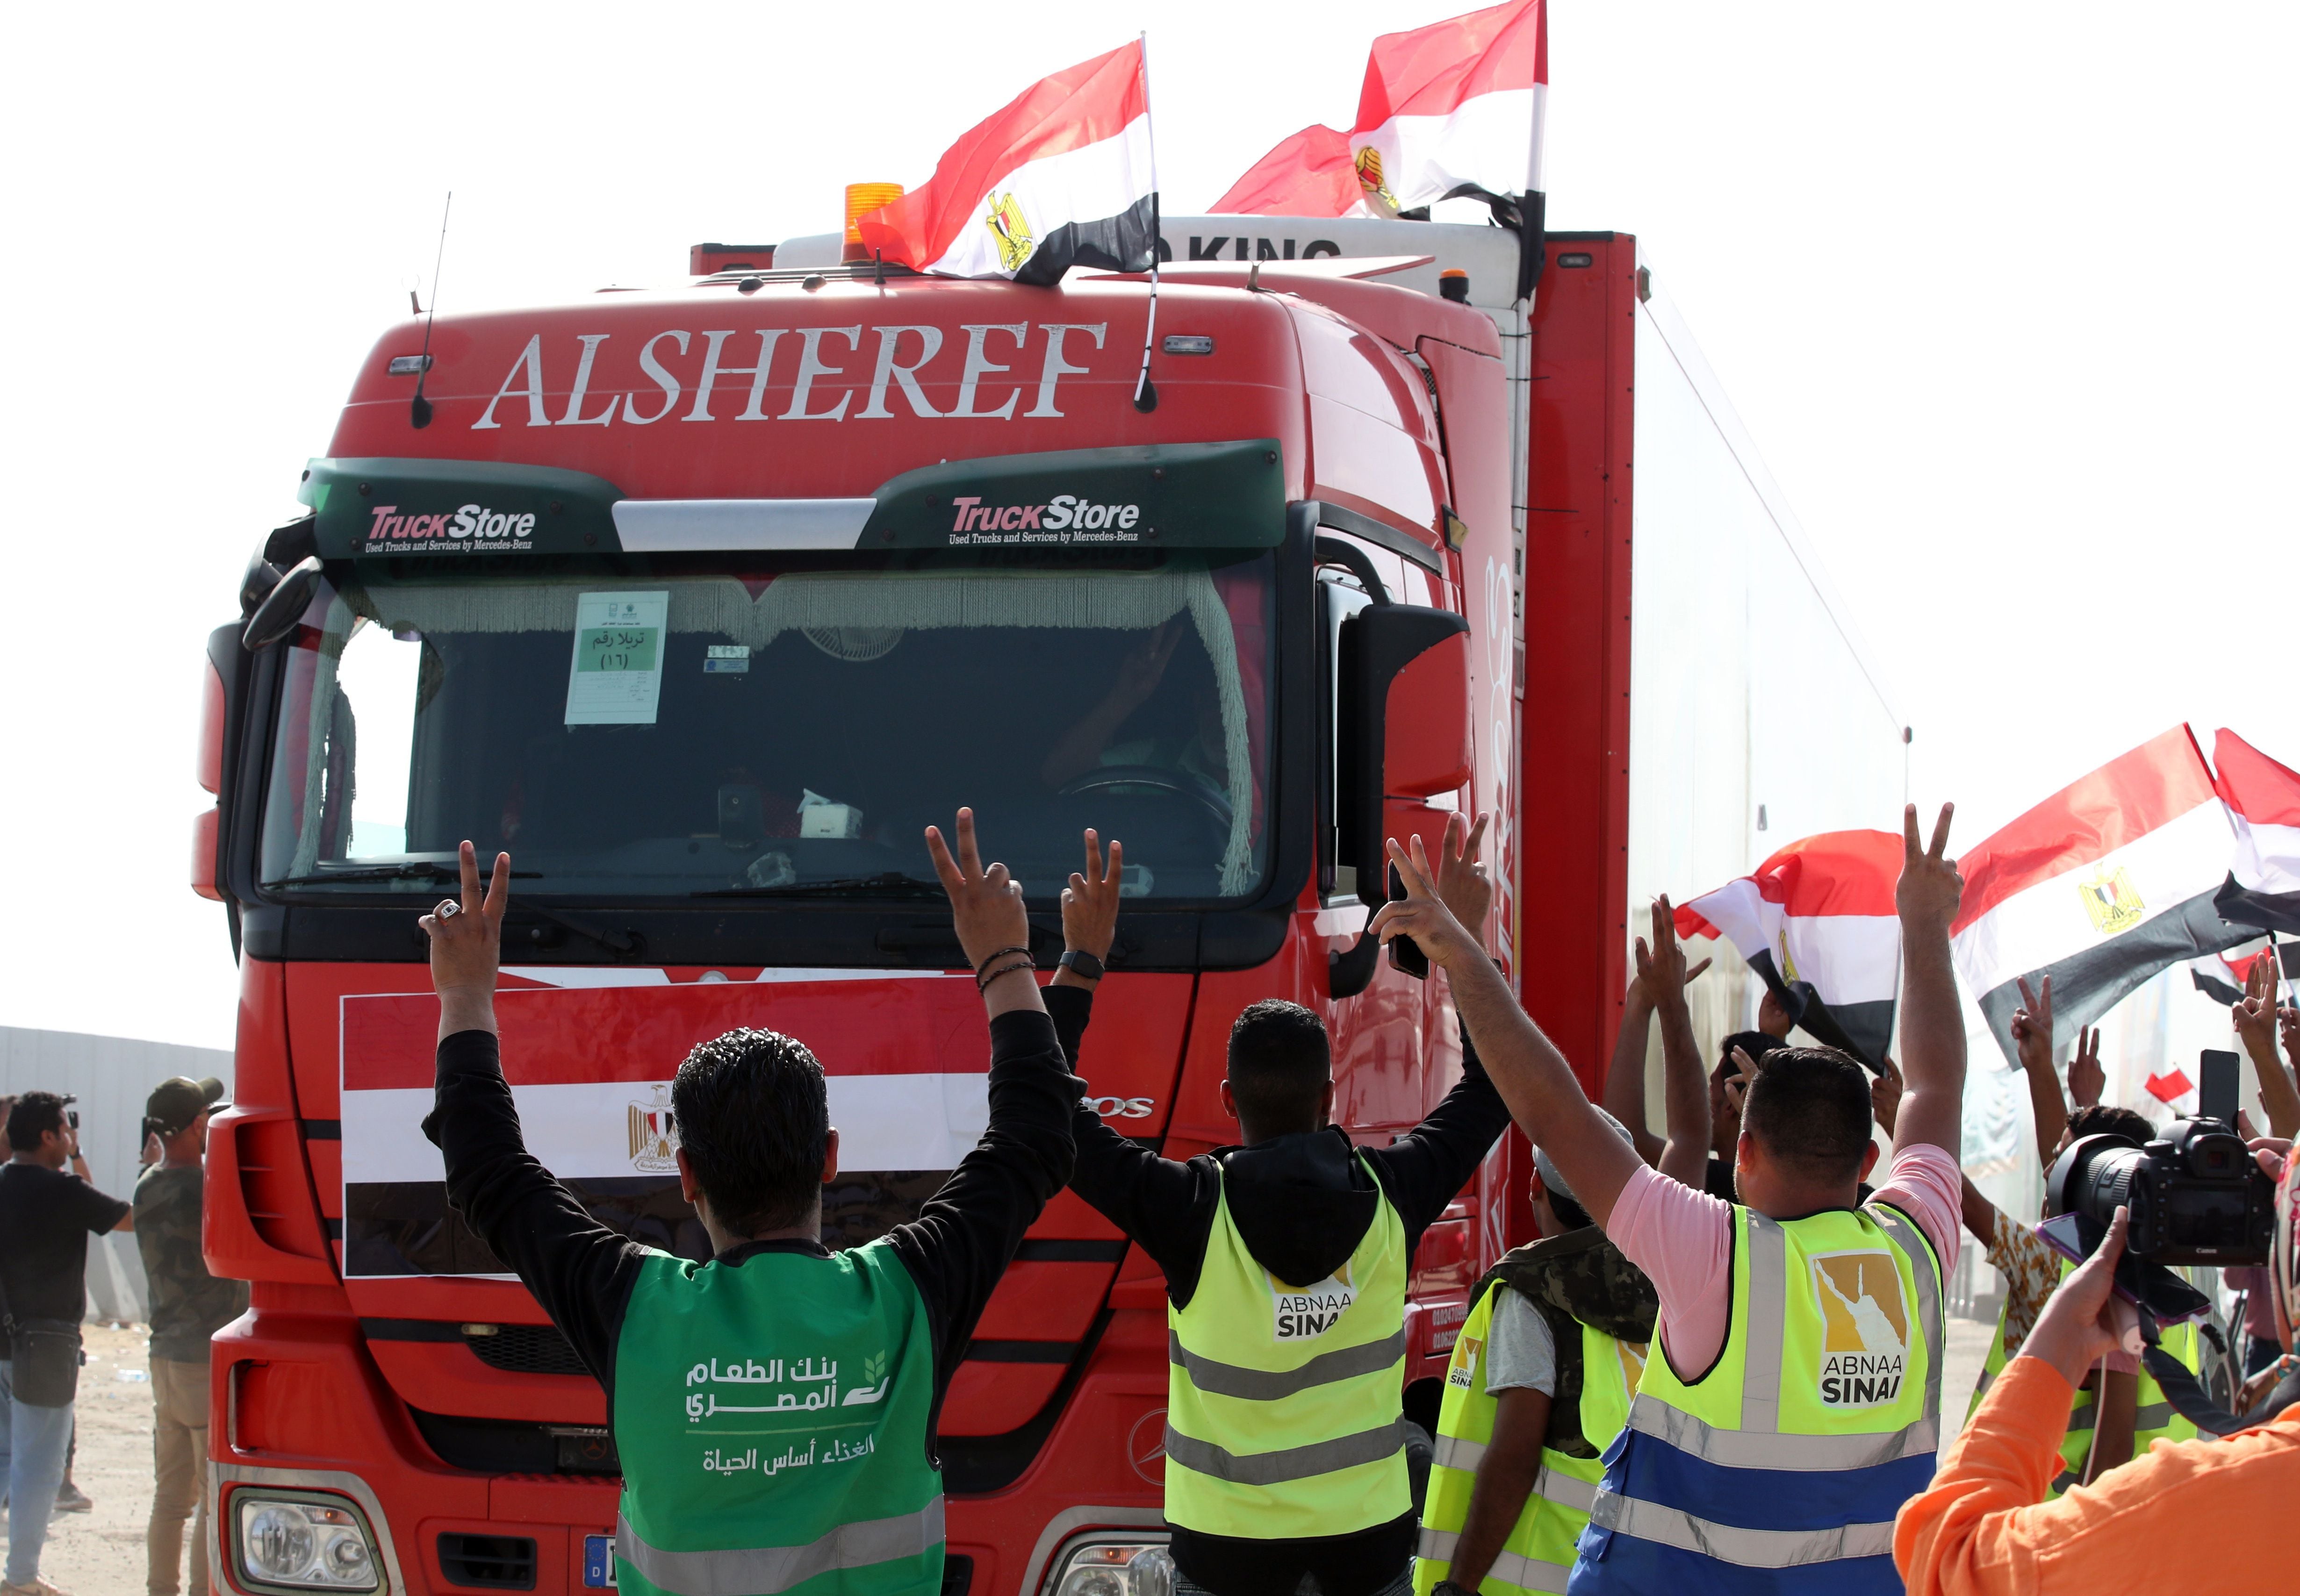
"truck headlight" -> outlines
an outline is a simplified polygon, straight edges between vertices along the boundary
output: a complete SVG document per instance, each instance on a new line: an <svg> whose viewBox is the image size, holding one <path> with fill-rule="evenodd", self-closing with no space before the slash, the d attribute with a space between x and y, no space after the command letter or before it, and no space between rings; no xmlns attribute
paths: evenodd
<svg viewBox="0 0 2300 1596"><path fill-rule="evenodd" d="M234 1493L236 1556L240 1573L250 1585L346 1592L375 1591L380 1584L378 1560L363 1519L346 1499L314 1492L264 1492L245 1490Z"/></svg>
<svg viewBox="0 0 2300 1596"><path fill-rule="evenodd" d="M1053 1596L1171 1596L1174 1587L1174 1564L1164 1542L1136 1539L1098 1539L1079 1542L1068 1549L1056 1565L1055 1575L1048 1588Z"/></svg>

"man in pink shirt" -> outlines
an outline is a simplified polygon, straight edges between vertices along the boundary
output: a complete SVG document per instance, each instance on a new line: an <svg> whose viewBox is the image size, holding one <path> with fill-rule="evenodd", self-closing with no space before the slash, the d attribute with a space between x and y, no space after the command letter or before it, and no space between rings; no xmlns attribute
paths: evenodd
<svg viewBox="0 0 2300 1596"><path fill-rule="evenodd" d="M1770 1052L1747 1092L1736 1154L1737 1205L1664 1178L1604 1128L1566 1064L1432 892L1420 850L1390 845L1408 895L1384 906L1372 923L1383 941L1405 934L1446 970L1455 1002L1482 1059L1510 1060L1493 1075L1520 1126L1551 1156L1595 1220L1657 1288L1662 1357L1650 1360L1627 1427L1606 1456L1606 1475L1569 1586L1575 1594L1622 1592L1898 1592L1890 1556L1894 1512L1929 1482L1939 1429L1941 1284L1958 1246L1963 1037L1947 939L1962 884L1945 850L1951 810L1944 807L1929 848L1920 842L1913 806L1904 813L1904 867L1896 894L1903 935L1902 1095L1894 1154L1867 1204L1856 1191L1875 1163L1867 1073L1848 1056L1822 1047Z"/></svg>

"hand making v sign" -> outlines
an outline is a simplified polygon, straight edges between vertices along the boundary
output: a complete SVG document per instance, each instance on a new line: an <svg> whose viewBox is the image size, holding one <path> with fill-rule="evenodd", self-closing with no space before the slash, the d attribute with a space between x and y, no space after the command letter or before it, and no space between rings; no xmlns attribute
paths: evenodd
<svg viewBox="0 0 2300 1596"><path fill-rule="evenodd" d="M499 960L501 927L508 905L511 863L509 852L498 852L483 897L474 845L467 839L459 847L460 897L444 899L418 922L429 938L429 962L434 985L440 1000L439 1039L467 1030L497 1031L493 1005Z"/></svg>

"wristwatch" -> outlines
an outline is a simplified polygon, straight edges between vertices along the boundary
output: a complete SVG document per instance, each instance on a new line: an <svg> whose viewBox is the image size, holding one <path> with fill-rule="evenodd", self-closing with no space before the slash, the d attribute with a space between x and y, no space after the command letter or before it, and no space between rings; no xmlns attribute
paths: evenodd
<svg viewBox="0 0 2300 1596"><path fill-rule="evenodd" d="M1059 960L1060 966L1086 979L1099 981L1106 972L1102 959L1083 950L1071 949L1065 952Z"/></svg>

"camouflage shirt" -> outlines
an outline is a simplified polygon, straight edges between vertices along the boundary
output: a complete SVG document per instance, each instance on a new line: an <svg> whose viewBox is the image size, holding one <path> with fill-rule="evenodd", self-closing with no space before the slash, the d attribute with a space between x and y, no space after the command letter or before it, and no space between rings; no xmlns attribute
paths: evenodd
<svg viewBox="0 0 2300 1596"><path fill-rule="evenodd" d="M1505 1252L1471 1293L1472 1304L1486 1290L1500 1284L1525 1296L1550 1326L1556 1347L1556 1383L1545 1445L1575 1458L1594 1458L1599 1451L1582 1434L1579 1418L1583 1376L1580 1329L1583 1326L1641 1346L1650 1342L1659 1309L1655 1290L1645 1274L1622 1256L1598 1227L1590 1226Z"/></svg>
<svg viewBox="0 0 2300 1596"><path fill-rule="evenodd" d="M135 1232L149 1286L153 1357L175 1361L207 1363L209 1337L245 1310L248 1296L246 1283L213 1277L205 1268L201 1248L203 1170L199 1166L151 1167L140 1179L134 1193Z"/></svg>

